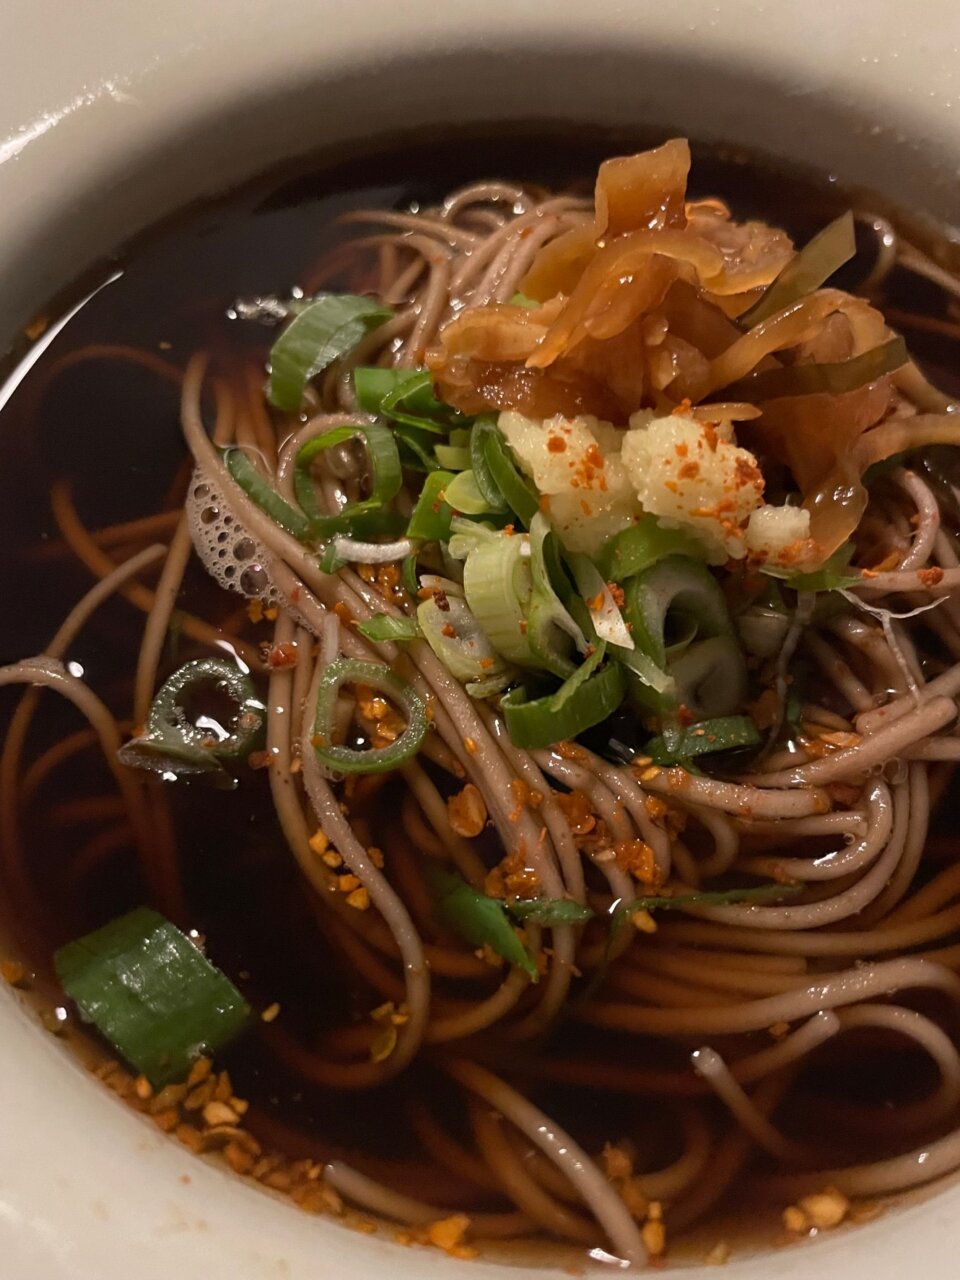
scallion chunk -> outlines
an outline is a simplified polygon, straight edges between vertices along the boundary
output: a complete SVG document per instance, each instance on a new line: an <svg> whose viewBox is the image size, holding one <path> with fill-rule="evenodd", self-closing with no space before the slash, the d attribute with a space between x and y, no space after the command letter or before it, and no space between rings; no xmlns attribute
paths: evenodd
<svg viewBox="0 0 960 1280"><path fill-rule="evenodd" d="M142 906L56 951L54 968L66 994L133 1068L145 1075L155 1089L185 1077L198 1056L216 1052L245 1030L251 1007L226 976L209 962L194 943L160 914Z"/></svg>
<svg viewBox="0 0 960 1280"><path fill-rule="evenodd" d="M358 344L367 333L392 317L392 310L367 298L346 294L322 294L315 298L298 313L271 348L268 399L276 408L294 413L299 412L307 385L311 379Z"/></svg>

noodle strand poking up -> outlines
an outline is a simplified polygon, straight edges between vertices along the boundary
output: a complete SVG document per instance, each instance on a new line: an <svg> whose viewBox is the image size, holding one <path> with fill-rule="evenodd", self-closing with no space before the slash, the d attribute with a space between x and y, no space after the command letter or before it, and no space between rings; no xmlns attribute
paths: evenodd
<svg viewBox="0 0 960 1280"><path fill-rule="evenodd" d="M895 1195L960 1168L960 879L955 838L932 824L960 751L960 413L915 364L891 323L956 344L958 278L873 213L855 215L880 238L858 294L829 284L858 248L847 215L798 252L784 232L686 195L690 150L679 140L601 165L593 199L493 181L470 184L437 206L352 211L296 296L236 304L231 314L273 326L269 354L255 340L229 359L218 342L177 365L133 346L96 342L40 368L46 383L102 363L178 385L186 457L163 506L91 532L66 474L49 487L58 538L29 553L35 572L53 571L71 554L96 581L41 653L0 669L0 686L23 686L0 756L0 862L10 914L40 919L54 944L73 941L33 861L36 832L61 843L57 876L82 903L113 886L88 916L99 929L54 955L58 985L124 1062L98 1066L110 1084L196 1150L220 1149L236 1171L366 1229L365 1212L394 1224L398 1238L467 1258L498 1240L551 1240L635 1267L661 1258L697 1222L724 1223L722 1201L775 1202L792 1237L847 1217L851 1198ZM67 661L100 610L141 613L139 650L123 673ZM135 946L145 1008L118 1022L115 988ZM155 996L151 937L194 976ZM905 277L938 294L943 315L914 314L903 303ZM61 693L87 723L46 719L46 689ZM277 1111L279 1095L295 1097L305 1131ZM160 911L111 916L144 900ZM185 1048L170 1027L196 1029Z"/></svg>

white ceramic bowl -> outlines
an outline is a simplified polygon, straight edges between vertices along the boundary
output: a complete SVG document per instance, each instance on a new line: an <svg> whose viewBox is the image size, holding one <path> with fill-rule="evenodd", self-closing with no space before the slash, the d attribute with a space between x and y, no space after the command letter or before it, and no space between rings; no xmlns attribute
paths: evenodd
<svg viewBox="0 0 960 1280"><path fill-rule="evenodd" d="M9 337L44 300L95 259L160 215L281 159L324 143L427 122L530 117L613 123L640 122L763 148L863 184L942 222L960 224L960 9L955 0L673 0L485 0L481 6L461 0L150 0L8 0L3 7L3 73L0 80L0 337ZM336 1277L503 1277L502 1267L456 1263L429 1251L403 1250L307 1216L193 1158L107 1095L5 991L0 999L0 1275L6 1280L326 1280ZM783 1253L730 1263L728 1280L759 1280L774 1271L785 1280L900 1280L909 1273L937 1280L956 1276L960 1234L960 1188L954 1187L866 1227Z"/></svg>

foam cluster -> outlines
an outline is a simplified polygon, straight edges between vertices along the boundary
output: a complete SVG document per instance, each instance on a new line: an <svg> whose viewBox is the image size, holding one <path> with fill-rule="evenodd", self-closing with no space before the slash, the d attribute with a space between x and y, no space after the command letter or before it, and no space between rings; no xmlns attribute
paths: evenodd
<svg viewBox="0 0 960 1280"><path fill-rule="evenodd" d="M237 519L219 489L206 477L195 471L191 479L185 505L194 547L205 568L221 587L252 599L258 599L267 604L281 605L283 601L266 568L271 559L266 547L249 533Z"/></svg>

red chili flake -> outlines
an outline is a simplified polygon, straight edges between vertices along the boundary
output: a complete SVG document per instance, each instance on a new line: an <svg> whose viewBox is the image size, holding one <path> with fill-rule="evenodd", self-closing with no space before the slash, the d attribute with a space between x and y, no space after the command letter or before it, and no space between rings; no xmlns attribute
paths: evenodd
<svg viewBox="0 0 960 1280"><path fill-rule="evenodd" d="M441 632L445 637L452 638L456 637L456 632L454 628L451 624L447 623L441 628Z"/></svg>
<svg viewBox="0 0 960 1280"><path fill-rule="evenodd" d="M438 609L444 613L450 611L450 605L447 596L443 590L436 590L433 597Z"/></svg>
<svg viewBox="0 0 960 1280"><path fill-rule="evenodd" d="M625 596L622 588L617 582L608 582L607 586L614 601L618 608L623 608L625 601Z"/></svg>
<svg viewBox="0 0 960 1280"><path fill-rule="evenodd" d="M296 665L298 658L297 644L290 642L285 642L269 648L266 655L266 663L273 669L281 669Z"/></svg>
<svg viewBox="0 0 960 1280"><path fill-rule="evenodd" d="M566 451L567 447L567 442L560 436L552 435L548 437L547 447L549 452L554 453L562 453Z"/></svg>
<svg viewBox="0 0 960 1280"><path fill-rule="evenodd" d="M938 585L942 580L944 575L942 568L934 566L923 569L917 570L917 577L924 586L929 588Z"/></svg>

